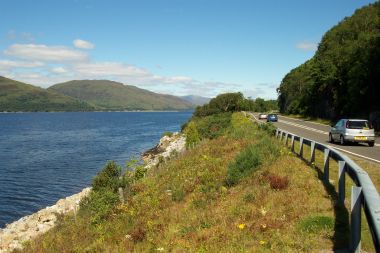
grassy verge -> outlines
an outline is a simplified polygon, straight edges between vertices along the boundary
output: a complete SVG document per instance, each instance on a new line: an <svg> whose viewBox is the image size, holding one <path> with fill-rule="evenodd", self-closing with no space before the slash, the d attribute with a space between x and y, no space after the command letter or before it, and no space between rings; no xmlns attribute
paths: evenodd
<svg viewBox="0 0 380 253"><path fill-rule="evenodd" d="M338 242L347 242L349 238L349 224L351 189L355 184L350 178L350 177L346 175L345 190L345 201L343 205L338 202L338 163L330 158L329 183L325 187L332 199L336 218L335 235ZM379 190L380 184L380 166L372 162L367 161L353 157L349 157L366 171L370 176L377 190ZM371 236L364 212L362 212L362 228L361 232L362 240L362 249L366 252L375 252ZM324 155L322 151L316 150L315 155L315 161L312 165L317 171L321 180L323 180L322 175L324 164ZM309 146L304 145L303 156L308 162L310 159L310 155L311 151ZM295 140L295 151L299 154L299 142ZM288 145L290 148L290 140Z"/></svg>
<svg viewBox="0 0 380 253"><path fill-rule="evenodd" d="M269 134L271 128L260 128L238 113L194 119L186 131L192 137L187 151L147 172L138 166L134 167L136 172L129 172L123 175L121 182L115 181L123 170L115 164L108 164L94 181L97 189L91 197L83 201L81 209L77 215L61 217L58 226L36 240L26 244L23 252L315 252L347 247L346 221L340 217L330 190L321 183L318 172L293 155ZM115 198L118 186L123 186L126 203L122 204Z"/></svg>

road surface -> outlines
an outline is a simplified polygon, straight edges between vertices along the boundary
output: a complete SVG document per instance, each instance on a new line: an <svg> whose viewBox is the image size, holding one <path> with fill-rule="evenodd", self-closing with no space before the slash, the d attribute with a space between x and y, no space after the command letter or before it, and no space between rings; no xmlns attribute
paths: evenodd
<svg viewBox="0 0 380 253"><path fill-rule="evenodd" d="M336 149L347 153L353 155L375 162L380 164L380 138L376 137L375 146L370 148L366 143L360 144L350 144L346 145L332 144L328 142L328 137L330 126L303 120L295 119L283 116L278 116L279 121L274 123L275 126L283 130L315 141L327 145L329 145ZM258 119L258 114L253 114L256 119Z"/></svg>

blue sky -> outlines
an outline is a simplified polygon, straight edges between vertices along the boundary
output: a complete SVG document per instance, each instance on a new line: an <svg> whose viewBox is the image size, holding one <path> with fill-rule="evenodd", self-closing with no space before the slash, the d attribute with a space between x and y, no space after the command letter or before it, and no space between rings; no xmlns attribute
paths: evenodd
<svg viewBox="0 0 380 253"><path fill-rule="evenodd" d="M376 1L364 0L287 0L260 1L252 0L108 0L1 0L0 35L0 75L43 87L74 79L109 79L151 90L156 92L183 95L193 94L212 97L222 92L240 91L249 97L277 98L276 89L286 73L313 56L317 46L325 32L344 18L353 14L356 9Z"/></svg>

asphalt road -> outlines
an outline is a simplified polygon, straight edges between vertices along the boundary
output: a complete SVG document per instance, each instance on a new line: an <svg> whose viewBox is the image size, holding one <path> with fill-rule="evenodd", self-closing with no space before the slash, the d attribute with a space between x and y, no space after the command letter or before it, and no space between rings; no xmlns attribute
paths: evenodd
<svg viewBox="0 0 380 253"><path fill-rule="evenodd" d="M330 127L322 124L290 118L289 117L279 116L279 121L274 123L275 126L279 128L289 132L315 141L324 144L331 146L336 149L347 153L353 155L375 162L380 164L380 138L376 137L375 146L370 148L366 143L360 144L350 144L346 145L332 144L328 142L328 136ZM258 116L259 115L254 114L257 120Z"/></svg>

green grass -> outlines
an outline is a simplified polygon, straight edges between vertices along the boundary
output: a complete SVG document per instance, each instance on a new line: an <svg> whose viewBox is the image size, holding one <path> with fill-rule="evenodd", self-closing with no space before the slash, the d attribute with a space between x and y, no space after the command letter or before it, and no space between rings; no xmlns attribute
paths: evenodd
<svg viewBox="0 0 380 253"><path fill-rule="evenodd" d="M335 220L331 217L325 216L310 216L300 221L298 225L300 231L304 232L317 234L323 232L323 231L327 231L327 233L333 229Z"/></svg>
<svg viewBox="0 0 380 253"><path fill-rule="evenodd" d="M66 216L61 219L58 226L36 240L27 244L23 252L224 252L317 252L346 246L347 241L336 235L337 216L334 200L319 179L319 173L294 155L288 153L287 149L264 130L253 124L240 114L232 114L231 123L221 135L211 139L203 139L193 148L147 172L144 177L130 181L124 192L126 204L117 203L98 223L90 223L94 215L88 212L79 211L77 216ZM278 150L277 155L258 164L256 168L243 176L233 186L225 187L225 181L229 174L230 164L236 164L237 160L251 159L243 153L256 145L264 148L265 159L274 150ZM272 182L287 182L280 187Z"/></svg>

